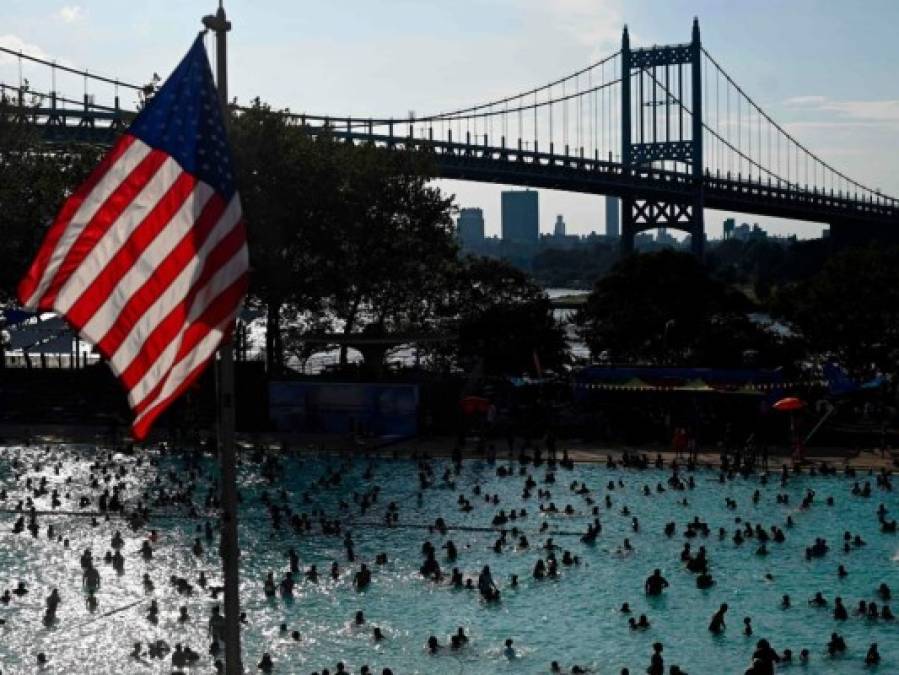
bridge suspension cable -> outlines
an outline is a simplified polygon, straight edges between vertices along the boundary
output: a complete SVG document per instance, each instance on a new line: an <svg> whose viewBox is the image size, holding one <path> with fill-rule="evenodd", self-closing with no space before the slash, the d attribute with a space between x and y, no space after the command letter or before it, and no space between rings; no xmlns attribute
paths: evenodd
<svg viewBox="0 0 899 675"><path fill-rule="evenodd" d="M428 116L420 119L439 119L449 116L465 115L467 113L476 112L485 108L490 108L544 92L570 81L603 66L607 63L620 56L621 51L617 51L607 57L569 75L532 89L485 103Z"/></svg>
<svg viewBox="0 0 899 675"><path fill-rule="evenodd" d="M8 54L16 57L22 59L51 67L54 72L58 70L84 77L84 78L103 82L139 91L144 89L143 86L91 73L86 70L81 70L29 55L22 52L0 46L0 52Z"/></svg>
<svg viewBox="0 0 899 675"><path fill-rule="evenodd" d="M735 173L742 176L745 162L749 180L753 180L753 169L784 181L795 188L817 193L832 192L839 195L878 201L898 202L892 198L851 178L815 154L767 114L734 80L706 50L702 48L704 66L714 74L714 86L708 76L704 77L707 95L704 100L703 120L705 129L713 138L706 149L705 168L716 173ZM714 88L714 111L712 105L709 88ZM722 120L722 101L725 114Z"/></svg>
<svg viewBox="0 0 899 675"><path fill-rule="evenodd" d="M703 48L703 128L711 142L704 144L704 172L735 180L761 183L770 179L780 186L816 194L826 194L828 190L841 197L866 200L873 202L899 204L899 201L848 177L810 151L770 117L753 99L746 94ZM685 114L692 117L693 111L683 101L681 95L675 93L648 68L639 76L647 75L654 87L660 87L667 98ZM642 121L637 126L638 137L643 138ZM708 75L709 67L715 75L714 85Z"/></svg>

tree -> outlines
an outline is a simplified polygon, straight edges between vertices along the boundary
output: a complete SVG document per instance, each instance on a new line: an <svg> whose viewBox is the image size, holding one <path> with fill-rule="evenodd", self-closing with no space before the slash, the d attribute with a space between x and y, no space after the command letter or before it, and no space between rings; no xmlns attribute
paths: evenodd
<svg viewBox="0 0 899 675"><path fill-rule="evenodd" d="M257 100L235 120L231 131L248 233L252 271L250 292L253 300L266 307L266 350L270 372L282 369L285 350L282 325L310 325L317 331L340 330L348 337L358 333L388 335L421 329L433 323L434 299L456 256L451 200L430 184L431 163L421 155L342 143L326 132L312 137L283 114ZM310 348L297 349L303 335L292 329L289 348L295 356L306 356ZM346 348L342 349L342 364L346 362Z"/></svg>
<svg viewBox="0 0 899 675"><path fill-rule="evenodd" d="M746 297L709 276L707 270L690 254L667 250L656 253L629 256L618 263L608 276L598 281L577 317L579 331L594 355L606 352L614 361L691 364L713 366L744 365L746 352L752 351L754 360L770 364L781 358L776 339L750 320L747 314L753 307Z"/></svg>
<svg viewBox="0 0 899 675"><path fill-rule="evenodd" d="M99 159L101 150L87 144L70 144L50 146L41 142L39 131L27 119L27 108L38 104L37 100L29 100L24 110L17 103L2 97L0 101L0 242L0 305L15 301L17 285L29 266L47 230L65 198L82 182ZM3 326L0 326L0 367L5 366L5 343Z"/></svg>
<svg viewBox="0 0 899 675"><path fill-rule="evenodd" d="M283 368L284 351L282 323L295 323L302 312L321 313L322 258L326 257L329 238L325 233L337 205L337 194L341 173L336 144L328 135L313 138L291 124L285 111L274 111L257 99L233 120L230 131L243 210L247 228L251 270L250 302L264 306L266 313L266 359L268 372L276 373Z"/></svg>
<svg viewBox="0 0 899 675"><path fill-rule="evenodd" d="M428 158L409 152L388 151L371 146L341 146L342 176L337 195L339 204L332 214L326 255L321 260L326 276L323 286L326 307L341 322L344 336L364 332L372 336L427 330L434 325L436 307L435 301L453 268L457 250L452 219L452 199L430 184L432 167ZM345 346L341 351L341 364L347 363Z"/></svg>
<svg viewBox="0 0 899 675"><path fill-rule="evenodd" d="M84 144L49 145L42 142L39 130L29 123L17 103L4 99L0 103L0 239L4 243L0 247L0 303L9 302L15 298L17 284L24 274L63 201L85 178L98 161L101 153L99 148Z"/></svg>
<svg viewBox="0 0 899 675"><path fill-rule="evenodd" d="M531 262L534 276L542 285L549 287L578 288L589 289L597 279L607 274L619 256L617 246L603 242L568 250L555 248L550 244L536 255Z"/></svg>
<svg viewBox="0 0 899 675"><path fill-rule="evenodd" d="M525 273L506 262L489 258L469 256L460 261L449 282L439 310L445 331L457 333L457 340L431 350L431 358L447 368L460 368L471 371L478 367L486 374L503 375L536 371L536 362L544 369L560 370L568 363L569 357L564 328L554 317L549 299L543 290Z"/></svg>
<svg viewBox="0 0 899 675"><path fill-rule="evenodd" d="M899 351L899 247L883 248L872 247L848 250L832 257L820 272L809 279L782 288L772 303L775 313L796 325L816 355L835 358L851 370L861 373L875 367L887 372L894 372Z"/></svg>

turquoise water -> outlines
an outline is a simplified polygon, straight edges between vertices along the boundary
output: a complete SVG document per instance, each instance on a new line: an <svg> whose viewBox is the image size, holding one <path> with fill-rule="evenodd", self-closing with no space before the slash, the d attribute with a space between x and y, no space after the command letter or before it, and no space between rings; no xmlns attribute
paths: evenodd
<svg viewBox="0 0 899 675"><path fill-rule="evenodd" d="M853 496L849 477L794 477L784 489L774 480L763 486L756 477L719 484L716 471L698 470L695 490L654 492L669 473L584 465L556 470L556 484L544 484L547 467L527 467L537 484L530 499L522 499L523 476L498 478L494 466L468 459L452 487L441 479L449 462L433 460L434 484L417 500L418 466L409 460L375 459L369 481L363 459L345 468L340 486L318 487L315 481L345 461L333 455L286 459L274 484L269 485L257 466L247 461L241 468L242 510L242 602L249 619L243 635L246 666L254 666L264 650L271 653L279 673L310 673L343 661L351 673L367 663L376 673L388 666L396 673L547 673L553 659L567 669L575 663L604 673L645 672L653 642L663 642L666 665L676 663L689 673L743 673L758 638L767 637L777 651L810 649L810 664L790 668L804 673L869 672L862 663L869 643L878 642L883 660L876 672L899 673L899 623L864 619L834 620L829 610L811 608L805 601L819 590L831 601L839 594L851 613L860 599L880 601L875 590L884 581L899 594L899 538L880 533L875 510L882 501L895 519L899 510L895 493L878 490L870 476L871 498ZM89 518L60 515L39 517L40 537L11 533L15 514L0 513L0 591L23 579L32 592L0 608L0 669L5 673L34 672L35 654L43 649L50 657L49 673L170 672L169 659L131 660L132 642L156 640L187 644L203 656L193 672L213 672L206 634L208 610L216 602L200 589L190 598L177 595L167 580L173 573L193 581L203 569L213 585L221 582L213 543L198 557L189 550L202 519L184 518L184 507L156 507L151 524L161 535L152 561L146 563L137 553L147 531L132 532L121 519L92 526ZM25 496L24 477L47 475L49 486L71 493L60 508L77 510L77 495L86 494L95 449L66 447L47 452L32 448L6 448L0 455L0 487L10 493L0 508L12 509ZM440 547L449 538L459 549L458 568L472 578L488 563L503 594L502 603L486 606L476 593L422 580L418 572L423 541L434 543L444 572L451 570ZM179 458L154 456L159 465L136 467L134 457L116 456L113 466L127 468L125 502L131 505L159 474L163 488L173 485L169 472L195 487L194 498L202 515L212 464L204 460L198 479L191 479ZM357 563L347 563L342 536L322 536L317 517L311 534L296 535L286 523L275 533L259 498L264 490L279 504L283 487L292 510L311 514L318 508L352 533ZM717 585L702 591L680 561L685 524L697 515L713 529L709 537L689 540L695 549L705 545ZM263 580L269 570L279 579L288 568L287 550L297 550L302 568L317 564L320 582L298 581L293 601L264 597ZM527 508L528 516L515 522L530 540L530 549L494 553L491 522L498 509ZM561 567L558 580L534 581L531 571L547 537L581 558L581 566ZM731 539L737 519L786 529L786 543L768 543L769 556L756 556L753 538L738 548ZM81 586L80 552L91 545L103 578L97 611L89 613ZM604 530L593 547L578 539L593 517L584 497L568 489L572 481L587 482ZM467 647L431 656L423 649L429 634L446 644L459 625L471 637ZM101 560L116 529L124 536L125 573L119 576ZM661 598L647 598L642 591L644 578L657 566L672 584ZM43 599L56 586L62 597L57 623L48 628L41 623ZM625 601L652 623L647 631L631 631L618 608ZM726 634L715 637L706 628L721 602L729 603ZM825 646L832 630L843 634L848 652L835 660L826 657ZM374 574L369 590L354 591L351 574L366 561ZM804 552L817 536L826 538L832 549L825 557L806 562ZM380 486L377 502L363 516L352 496ZM399 526L389 530L381 525L391 500L399 507ZM847 529L868 543L844 554L841 537ZM539 503L574 507L572 516L541 514ZM160 624L154 627L144 617L151 596L160 604ZM422 528L439 516L453 528L445 537ZM71 542L70 551L45 536L50 523ZM153 595L144 594L139 577L148 571L157 586ZM510 661L501 652L505 638L513 638L518 657ZM798 507L808 488L816 492L815 504L805 512ZM184 625L176 620L178 606L187 605L192 620ZM496 506L473 494L474 486L500 499ZM368 621L360 629L351 624L356 610L363 610ZM753 638L741 634L743 616L752 617ZM626 536L635 547L629 556L616 550ZM461 492L475 508L464 514L457 504ZM677 523L676 535L668 539L662 529L669 520ZM342 573L335 583L327 573L335 559ZM370 639L375 624L387 635L379 644ZM63 464L58 476L46 461L51 455ZM778 608L785 592L793 598L793 609ZM552 499L537 500L537 488L552 490ZM376 553L387 552L387 565L374 565ZM34 501L38 509L50 509L47 495ZM835 570L844 564L850 575L839 581ZM519 574L519 588L509 588L509 575ZM788 506L776 502L778 492L790 495ZM725 509L725 496L737 500L737 509ZM288 635L295 629L303 635L297 644ZM719 541L717 528L726 527L728 537ZM633 516L639 517L640 532L632 531ZM755 489L762 491L759 503L751 501ZM608 491L609 480L625 484ZM789 514L796 527L784 527Z"/></svg>

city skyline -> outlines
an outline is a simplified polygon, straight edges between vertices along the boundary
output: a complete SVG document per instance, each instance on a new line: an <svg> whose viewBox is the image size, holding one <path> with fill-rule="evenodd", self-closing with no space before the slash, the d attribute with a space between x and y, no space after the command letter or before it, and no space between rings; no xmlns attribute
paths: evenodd
<svg viewBox="0 0 899 675"><path fill-rule="evenodd" d="M866 3L866 14L801 0L785 5L768 0L732 7L706 0L666 2L607 0L488 0L414 4L404 0L334 6L318 2L302 9L285 2L260 5L244 0L229 0L226 7L235 27L231 35L231 92L244 102L257 95L274 106L319 113L406 116L411 110L423 115L526 89L618 50L623 24L628 23L634 45L687 41L693 15L700 17L703 42L779 122L806 144L852 176L894 195L899 193L899 160L891 150L899 144L899 84L888 78L881 80L858 76L897 63L899 50L888 28L899 21L899 4L881 1ZM199 16L214 9L215 2L186 4L148 3L136 6L123 21L117 4L107 0L73 3L8 0L0 11L0 45L129 81L147 82L154 72L166 72L199 27ZM600 197L540 190L540 221L548 229L556 213L565 213L572 233L604 232L604 206ZM440 181L441 187L457 196L457 206L479 205L484 209L488 235L499 232L500 193L511 186ZM825 226L756 217L759 224L774 233L818 237ZM15 58L0 56L0 79L15 83L20 75ZM83 86L78 78L58 75L57 88L80 98ZM709 236L719 236L719 225L729 213L708 211ZM36 90L50 89L26 64L22 74ZM874 23L864 18L875 14L883 19ZM123 105L133 104L123 92Z"/></svg>
<svg viewBox="0 0 899 675"><path fill-rule="evenodd" d="M757 227L770 235L783 238L794 236L800 239L826 237L827 224L803 223L809 230L817 227L819 231L803 236L799 233L783 231L776 227L772 232L770 222L781 222L781 219L761 217L756 215L716 210L706 210L706 235L709 240L720 240L728 238L728 221L733 221L739 226ZM553 214L552 218L547 220L543 219L544 207L539 206L538 237L557 236L558 219L562 219L568 236L608 235L606 219L609 215L604 205L601 224L598 228L587 230L569 219L568 214L563 210ZM458 227L461 222L469 221L471 212L477 212L478 226L482 238L494 238L503 240L502 213L496 223L491 224L485 215L489 209L480 204L461 204L455 219ZM665 236L682 241L688 234L669 228L657 228L645 231L654 236L660 231L665 231ZM530 192L543 193L548 191L542 190L522 190L511 187L499 194L498 199L502 199L503 194L519 192ZM471 229L463 235L461 226L458 235L463 239L472 240ZM709 214L720 214L721 220L709 220ZM617 227L613 233L614 238L620 236ZM619 210L621 200L617 200ZM795 221L782 221L790 224Z"/></svg>

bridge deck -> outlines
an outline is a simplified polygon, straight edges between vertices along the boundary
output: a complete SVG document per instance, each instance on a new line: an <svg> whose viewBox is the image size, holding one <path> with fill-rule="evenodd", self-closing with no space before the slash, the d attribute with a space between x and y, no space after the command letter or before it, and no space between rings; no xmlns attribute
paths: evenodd
<svg viewBox="0 0 899 675"><path fill-rule="evenodd" d="M437 175L443 178L551 189L590 194L674 201L692 199L697 190L693 177L687 173L643 166L627 167L619 163L577 154L562 154L520 148L381 134L316 125L300 125L301 129L311 135L328 133L345 142L374 145L388 149L426 152L433 157ZM899 227L899 203L886 197L864 199L849 195L804 188L795 184L750 180L743 176L723 176L706 173L702 186L704 203L709 208L824 223L840 222ZM42 109L31 109L22 121L37 125L48 142L78 141L99 144L110 144L133 113L86 112L82 110Z"/></svg>

